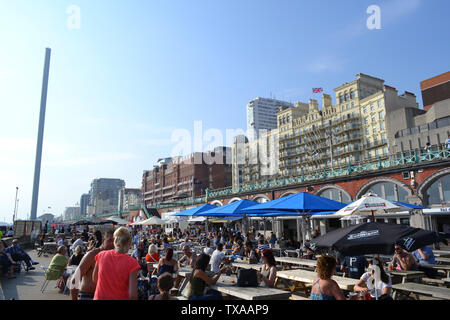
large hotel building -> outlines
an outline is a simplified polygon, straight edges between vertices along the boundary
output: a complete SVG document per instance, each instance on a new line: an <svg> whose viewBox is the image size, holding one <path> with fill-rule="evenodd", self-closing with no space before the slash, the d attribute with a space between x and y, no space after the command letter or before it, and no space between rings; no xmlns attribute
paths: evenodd
<svg viewBox="0 0 450 320"><path fill-rule="evenodd" d="M408 91L400 95L394 87L386 85L382 79L359 73L354 81L345 83L334 90L336 103L332 104L332 96L323 93L320 110L318 101L312 99L307 103L296 102L295 107L279 106L277 115L277 127L255 141L246 141L243 136L233 144L233 155L240 154L244 161L237 163L238 157L233 157L233 188L259 182L279 176L292 177L321 172L325 169L336 168L347 168L351 164L386 159L391 155L403 152L412 152L416 149L423 150L428 142L433 148L443 144L448 135L450 110L449 104L450 100L445 100L450 72L425 81L421 83L425 109L420 109L414 94ZM275 153L279 158L268 164L260 160L260 154L264 152L273 158Z"/></svg>

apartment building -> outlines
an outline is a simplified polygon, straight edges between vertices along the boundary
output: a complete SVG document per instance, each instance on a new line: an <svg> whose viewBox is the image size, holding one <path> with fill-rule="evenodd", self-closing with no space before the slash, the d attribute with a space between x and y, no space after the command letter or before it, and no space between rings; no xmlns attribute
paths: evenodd
<svg viewBox="0 0 450 320"><path fill-rule="evenodd" d="M251 141L257 140L260 136L260 132L264 133L266 131L278 128L277 127L277 113L280 107L290 108L295 106L292 103L280 100L273 99L269 98L263 98L259 97L250 101L247 105L247 129L248 139Z"/></svg>
<svg viewBox="0 0 450 320"><path fill-rule="evenodd" d="M162 159L154 166L153 170L147 170L143 172L142 188L144 204L149 207L157 203L169 202L181 199L186 199L198 197L204 195L207 189L217 189L231 186L232 182L231 161L227 159L231 156L231 148L227 147L216 147L214 151L206 152L196 152L186 156Z"/></svg>
<svg viewBox="0 0 450 320"><path fill-rule="evenodd" d="M303 174L322 171L326 168L332 168L345 167L357 161L371 161L388 157L389 144L388 133L395 131L395 128L389 128L386 123L386 115L394 111L408 107L413 108L418 108L415 95L407 92L399 96L396 89L383 84L385 80L359 73L354 81L346 83L335 89L336 104L333 105L331 96L326 94L322 95L322 107L319 111L318 100L311 99L308 104L304 103L297 103L295 108L281 109L277 115L279 135L279 162L280 173L285 176L299 176Z"/></svg>

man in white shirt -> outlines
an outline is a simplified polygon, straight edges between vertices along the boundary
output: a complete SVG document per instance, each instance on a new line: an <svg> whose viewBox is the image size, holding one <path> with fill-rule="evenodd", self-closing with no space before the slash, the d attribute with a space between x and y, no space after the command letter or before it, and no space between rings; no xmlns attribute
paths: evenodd
<svg viewBox="0 0 450 320"><path fill-rule="evenodd" d="M211 256L214 251L214 249L210 247L210 241L209 238L206 242L206 246L203 251L203 253L207 254Z"/></svg>
<svg viewBox="0 0 450 320"><path fill-rule="evenodd" d="M227 264L228 264L234 261L233 259L226 258L225 254L226 253L222 252L223 248L223 244L219 243L216 248L216 250L212 253L210 261L211 267L211 271L217 274L218 273L220 272L220 264L223 262Z"/></svg>
<svg viewBox="0 0 450 320"><path fill-rule="evenodd" d="M81 238L80 236L71 246L70 248L72 252L75 252L76 247L80 246L78 245L84 246L84 243L82 239Z"/></svg>

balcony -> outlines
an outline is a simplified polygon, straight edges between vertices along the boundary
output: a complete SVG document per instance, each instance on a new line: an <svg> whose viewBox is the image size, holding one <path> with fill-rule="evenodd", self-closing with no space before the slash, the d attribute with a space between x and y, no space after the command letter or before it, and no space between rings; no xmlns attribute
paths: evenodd
<svg viewBox="0 0 450 320"><path fill-rule="evenodd" d="M376 148L387 145L387 141L385 140L381 140L383 141L375 141L372 143L370 143L370 142L363 145L363 149L368 150L375 148Z"/></svg>

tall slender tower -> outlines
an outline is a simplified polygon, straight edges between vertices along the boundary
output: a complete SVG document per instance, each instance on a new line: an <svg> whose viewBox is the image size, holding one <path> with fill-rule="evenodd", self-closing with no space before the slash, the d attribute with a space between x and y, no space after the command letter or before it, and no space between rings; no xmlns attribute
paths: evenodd
<svg viewBox="0 0 450 320"><path fill-rule="evenodd" d="M48 79L49 75L51 48L46 48L45 60L43 78L41 97L40 111L38 131L38 135L36 151L35 167L32 199L30 219L37 219L37 210L39 187L42 151L44 128L47 97Z"/></svg>

